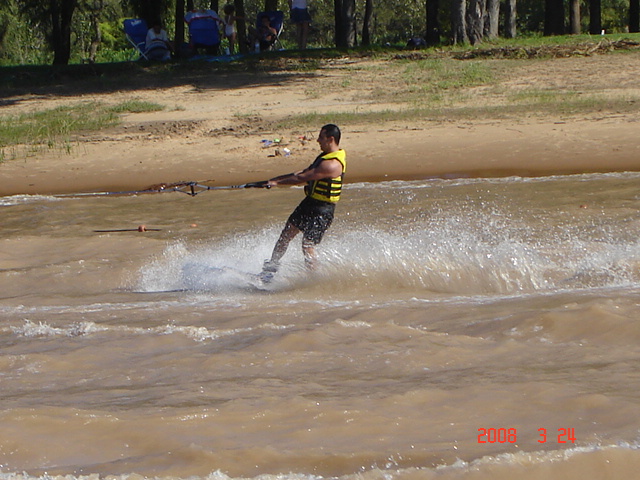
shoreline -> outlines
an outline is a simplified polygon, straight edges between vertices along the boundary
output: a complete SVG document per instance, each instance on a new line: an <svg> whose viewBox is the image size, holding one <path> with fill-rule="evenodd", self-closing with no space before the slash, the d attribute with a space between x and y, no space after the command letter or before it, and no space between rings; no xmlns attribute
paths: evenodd
<svg viewBox="0 0 640 480"><path fill-rule="evenodd" d="M322 118L322 123L337 123L344 134L340 146L347 151L346 183L355 182L460 177L541 176L584 173L640 171L640 144L636 139L640 117L640 87L637 80L640 55L631 53L524 61L505 72L496 67L498 78L493 83L441 92L447 101L441 104L455 116L457 111L479 112L477 118L468 113L461 119L398 119L389 121L391 110L410 110L416 101L427 105L430 99L408 95L413 86L398 77L404 73L402 62L347 58L330 62L310 73L281 72L262 77L237 74L193 76L171 86L95 92L80 91L63 94L24 95L6 98L0 113L8 116L88 103L113 106L132 101L160 105L157 111L121 114L119 126L54 141L53 147L28 145L0 148L0 196L139 190L162 183L193 181L215 185L232 185L258 181L306 168L318 154L317 133L322 125L289 127L292 118ZM549 108L540 98L548 93L557 100L564 95L591 106L580 113L561 113L565 108ZM509 107L515 99L525 98L540 109L524 109L522 114ZM358 113L384 113L378 123L358 122ZM264 140L275 141L265 149ZM340 118L356 119L342 124ZM492 111L491 119L481 113Z"/></svg>
<svg viewBox="0 0 640 480"><path fill-rule="evenodd" d="M522 176L529 177L570 174L640 171L640 146L635 140L638 118L627 116L593 119L555 120L519 122L493 121L480 123L367 126L344 126L342 146L348 153L347 183L437 178ZM43 152L37 156L5 161L0 166L0 196L27 194L53 194L139 190L155 184L194 181L218 185L230 185L262 180L281 174L304 168L311 163L318 151L315 139L302 142L294 140L266 149L261 146L261 136L248 134L239 137L223 135L213 138L190 138L174 137L139 141L117 140L80 142L69 153ZM290 156L278 155L283 144L292 151ZM297 138L298 132L287 132L286 138Z"/></svg>

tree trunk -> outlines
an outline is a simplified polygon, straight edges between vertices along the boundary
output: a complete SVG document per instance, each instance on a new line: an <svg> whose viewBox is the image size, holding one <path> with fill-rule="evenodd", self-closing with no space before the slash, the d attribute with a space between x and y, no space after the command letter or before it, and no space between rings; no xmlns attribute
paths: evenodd
<svg viewBox="0 0 640 480"><path fill-rule="evenodd" d="M468 40L466 24L466 0L452 0L451 7L452 40L453 44L464 43L468 43Z"/></svg>
<svg viewBox="0 0 640 480"><path fill-rule="evenodd" d="M335 30L334 34L336 47L346 47L343 43L345 36L344 34L343 17L342 13L343 9L343 4L342 0L334 0L334 14Z"/></svg>
<svg viewBox="0 0 640 480"><path fill-rule="evenodd" d="M545 36L558 35L564 34L564 5L563 0L545 0L545 11L544 34Z"/></svg>
<svg viewBox="0 0 640 480"><path fill-rule="evenodd" d="M517 25L516 21L517 17L516 0L505 0L505 38L515 38L517 34Z"/></svg>
<svg viewBox="0 0 640 480"><path fill-rule="evenodd" d="M149 24L159 20L162 21L170 14L170 0L128 0L122 4L125 5L130 5L133 9L138 18L144 19Z"/></svg>
<svg viewBox="0 0 640 480"><path fill-rule="evenodd" d="M483 38L486 0L469 0L469 8L467 12L467 18L468 34L469 40L472 45L475 45L482 42Z"/></svg>
<svg viewBox="0 0 640 480"><path fill-rule="evenodd" d="M219 7L219 1L217 0L211 0L210 3L209 8L219 14L220 14Z"/></svg>
<svg viewBox="0 0 640 480"><path fill-rule="evenodd" d="M265 0L264 5L264 11L269 12L274 11L278 11L278 0Z"/></svg>
<svg viewBox="0 0 640 480"><path fill-rule="evenodd" d="M426 41L428 45L436 45L440 43L440 35L439 12L439 0L426 0Z"/></svg>
<svg viewBox="0 0 640 480"><path fill-rule="evenodd" d="M182 47L185 41L185 24L184 20L185 14L185 0L176 0L175 11L175 21L174 40L175 50L179 57L182 52L183 54Z"/></svg>
<svg viewBox="0 0 640 480"><path fill-rule="evenodd" d="M343 43L345 47L351 48L356 46L356 0L342 0L343 8L342 12L343 18L343 28L344 38Z"/></svg>
<svg viewBox="0 0 640 480"><path fill-rule="evenodd" d="M234 0L235 14L238 18L236 27L237 35L237 43L240 53L246 53L249 51L249 47L247 44L247 24L244 4L244 0Z"/></svg>
<svg viewBox="0 0 640 480"><path fill-rule="evenodd" d="M373 15L373 0L365 0L365 8L363 21L362 38L362 44L365 46L369 46L371 43L371 34L370 30L371 28L371 22Z"/></svg>
<svg viewBox="0 0 640 480"><path fill-rule="evenodd" d="M66 65L69 63L71 51L71 23L74 11L77 6L77 0L50 0L50 9L52 24L52 44L54 52L53 65Z"/></svg>
<svg viewBox="0 0 640 480"><path fill-rule="evenodd" d="M601 10L601 0L590 0L589 5L589 9L590 23L589 32L594 35L600 34L602 30L602 26L601 17L602 17Z"/></svg>
<svg viewBox="0 0 640 480"><path fill-rule="evenodd" d="M490 39L497 38L499 34L499 24L500 4L500 0L487 0L486 5L486 9L484 27L484 36Z"/></svg>
<svg viewBox="0 0 640 480"><path fill-rule="evenodd" d="M91 63L95 63L98 49L101 43L100 14L104 8L104 2L101 0L95 0L92 6L87 4L87 8L89 11L90 23L93 36L90 46L88 60Z"/></svg>
<svg viewBox="0 0 640 480"><path fill-rule="evenodd" d="M629 5L629 31L633 33L640 32L640 0L630 0Z"/></svg>
<svg viewBox="0 0 640 480"><path fill-rule="evenodd" d="M569 4L570 12L570 34L576 35L581 33L580 10L580 0L570 0L570 6Z"/></svg>

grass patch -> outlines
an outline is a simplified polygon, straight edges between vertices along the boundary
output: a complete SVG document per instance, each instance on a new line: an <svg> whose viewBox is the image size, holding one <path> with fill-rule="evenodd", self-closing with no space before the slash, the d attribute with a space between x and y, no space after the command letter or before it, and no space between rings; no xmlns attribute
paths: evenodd
<svg viewBox="0 0 640 480"><path fill-rule="evenodd" d="M23 145L27 146L25 151L29 154L37 154L40 148L58 149L70 155L72 149L72 138L79 134L98 131L115 126L121 122L118 114L150 112L164 110L163 106L156 103L136 100L130 100L111 106L106 106L100 103L92 102L81 103L71 106L63 106L42 111L10 116L0 116L0 163L18 156L16 146Z"/></svg>
<svg viewBox="0 0 640 480"><path fill-rule="evenodd" d="M442 100L466 88L495 83L495 77L491 67L485 62L474 61L470 62L461 62L450 59L431 59L412 62L402 61L404 69L401 75L404 82L403 93L395 92L394 101L412 102L418 105Z"/></svg>
<svg viewBox="0 0 640 480"><path fill-rule="evenodd" d="M314 113L292 116L276 124L275 128L290 129L312 128L318 125L329 123L360 125L382 124L386 122L412 122L416 120L441 122L486 119L512 119L517 122L525 116L548 115L566 115L589 114L602 111L619 113L640 111L640 99L627 98L623 99L610 99L592 96L582 97L578 95L568 96L560 95L554 96L529 97L528 102L505 106L483 106L441 107L437 106L419 107L397 110L388 110L365 112L360 111L348 112L330 112L319 114Z"/></svg>
<svg viewBox="0 0 640 480"><path fill-rule="evenodd" d="M83 131L95 131L116 124L118 120L117 114L105 110L92 102L71 106L63 106L48 110L13 116L0 116L0 145L33 144L51 144L62 139L67 139L75 133Z"/></svg>
<svg viewBox="0 0 640 480"><path fill-rule="evenodd" d="M413 60L400 58L387 60L384 66L377 66L375 70L364 71L374 86L364 98L375 101L381 101L389 103L407 103L420 107L428 105L445 105L457 102L465 91L474 87L483 86L495 87L504 76L505 68L502 63L515 61L509 60L499 62L477 61L461 61L450 58L432 58Z"/></svg>
<svg viewBox="0 0 640 480"><path fill-rule="evenodd" d="M402 77L407 85L419 87L430 92L471 87L492 82L495 79L490 67L485 63L476 61L468 62L461 62L449 59L427 59L414 62L403 60L404 69Z"/></svg>
<svg viewBox="0 0 640 480"><path fill-rule="evenodd" d="M640 110L640 99L633 96L613 97L601 94L589 94L574 92L562 92L540 89L529 89L507 95L507 101L513 105L539 111L543 113L560 114L585 114L606 111L619 113L623 112L628 113ZM511 107L505 107L507 111Z"/></svg>
<svg viewBox="0 0 640 480"><path fill-rule="evenodd" d="M510 103L521 105L525 104L542 106L562 102L566 102L568 98L574 98L577 94L574 92L560 92L552 90L538 89L527 89L508 94L507 99Z"/></svg>
<svg viewBox="0 0 640 480"><path fill-rule="evenodd" d="M255 112L233 112L232 115L235 118L241 121L261 121L262 119L260 114Z"/></svg>
<svg viewBox="0 0 640 480"><path fill-rule="evenodd" d="M165 107L159 104L152 102L144 101L136 99L132 99L108 108L107 111L119 114L124 113L144 113L162 111Z"/></svg>

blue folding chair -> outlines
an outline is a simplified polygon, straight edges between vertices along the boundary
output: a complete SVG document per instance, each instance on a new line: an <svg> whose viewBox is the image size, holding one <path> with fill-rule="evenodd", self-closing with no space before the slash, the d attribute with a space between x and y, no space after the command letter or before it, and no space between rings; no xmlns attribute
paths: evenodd
<svg viewBox="0 0 640 480"><path fill-rule="evenodd" d="M204 48L208 53L213 54L218 53L219 46L221 42L219 28L219 19L216 13L212 11L207 10L203 12L197 12L191 15L189 14L184 18L188 25L191 48L195 49Z"/></svg>
<svg viewBox="0 0 640 480"><path fill-rule="evenodd" d="M275 40L271 43L270 49L274 49L277 43L280 47L280 49L284 49L280 41L280 36L283 30L284 22L284 11L265 11L267 12L262 12L257 15L256 24L256 28L259 30L261 26L261 22L263 17L268 17L269 19L270 26L275 29L277 33Z"/></svg>
<svg viewBox="0 0 640 480"><path fill-rule="evenodd" d="M138 57L148 60L146 53L146 36L148 31L148 27L146 21L142 19L125 19L123 23L125 35L127 39L131 44L135 50L130 59L131 61L138 53Z"/></svg>

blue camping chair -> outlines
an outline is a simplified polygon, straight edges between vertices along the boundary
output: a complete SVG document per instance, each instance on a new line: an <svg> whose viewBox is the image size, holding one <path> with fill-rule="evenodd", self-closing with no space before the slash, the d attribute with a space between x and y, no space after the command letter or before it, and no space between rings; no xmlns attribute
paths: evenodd
<svg viewBox="0 0 640 480"><path fill-rule="evenodd" d="M276 30L276 38L271 44L269 49L275 49L278 44L280 49L284 49L280 41L280 36L283 30L284 22L284 11L268 11L266 12L261 12L257 15L256 24L256 29L259 30L261 26L262 17L267 16L269 19L270 26Z"/></svg>
<svg viewBox="0 0 640 480"><path fill-rule="evenodd" d="M123 23L125 35L127 39L131 44L135 50L130 60L133 60L137 53L139 58L149 59L146 54L146 36L148 31L148 27L146 21L142 19L125 19Z"/></svg>
<svg viewBox="0 0 640 480"><path fill-rule="evenodd" d="M185 21L188 25L190 41L190 45L194 49L204 48L208 53L213 54L218 53L219 46L221 42L219 28L219 18L216 13L210 10L191 12L185 16Z"/></svg>

